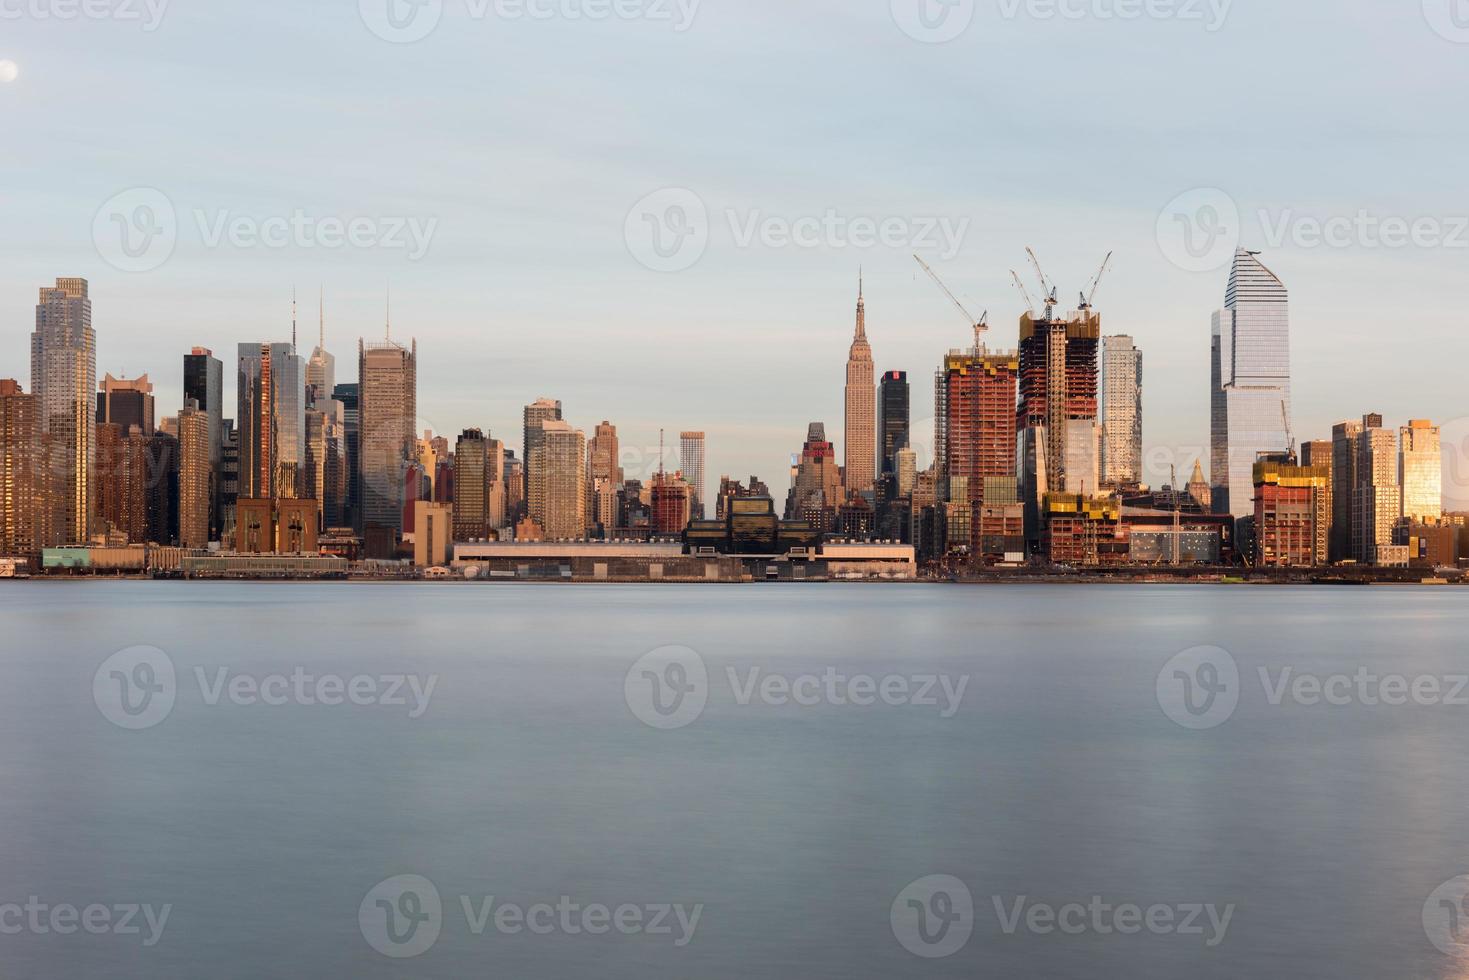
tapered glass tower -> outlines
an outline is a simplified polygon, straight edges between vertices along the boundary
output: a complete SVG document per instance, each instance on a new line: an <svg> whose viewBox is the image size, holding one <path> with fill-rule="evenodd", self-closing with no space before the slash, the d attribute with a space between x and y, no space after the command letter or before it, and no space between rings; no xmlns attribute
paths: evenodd
<svg viewBox="0 0 1469 980"><path fill-rule="evenodd" d="M1215 512L1244 517L1253 514L1253 467L1260 452L1288 452L1291 408L1288 292L1282 281L1259 260L1257 254L1241 249L1236 252L1227 287L1225 308L1213 314L1211 345L1211 479Z"/></svg>

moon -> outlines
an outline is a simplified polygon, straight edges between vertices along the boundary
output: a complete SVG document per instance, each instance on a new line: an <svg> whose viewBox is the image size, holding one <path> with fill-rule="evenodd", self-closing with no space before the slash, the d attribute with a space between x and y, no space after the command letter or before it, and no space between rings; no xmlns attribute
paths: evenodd
<svg viewBox="0 0 1469 980"><path fill-rule="evenodd" d="M19 75L19 66L13 60L0 60L0 83L10 83L16 80Z"/></svg>

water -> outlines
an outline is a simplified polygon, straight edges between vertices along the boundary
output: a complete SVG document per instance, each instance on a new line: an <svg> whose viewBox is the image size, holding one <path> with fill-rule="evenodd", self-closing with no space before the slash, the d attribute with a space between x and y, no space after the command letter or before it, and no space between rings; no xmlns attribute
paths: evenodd
<svg viewBox="0 0 1469 980"><path fill-rule="evenodd" d="M1469 795L1462 766L1469 706L1304 703L1288 693L1274 705L1257 668L1323 677L1358 671L1447 677L1468 672L1469 593L1445 590L1156 587L303 585L33 582L0 586L0 927L1 976L28 977L799 977L1451 977L1469 975L1469 961L1436 949L1424 919L1451 951L1454 896L1434 889L1469 870ZM437 678L424 710L403 685L404 704L259 704L214 689L221 669L257 682L273 674ZM1219 726L1195 731L1173 722L1159 700L1158 674L1175 654L1201 645L1226 649L1241 673L1234 713ZM759 684L828 670L911 684L870 706L839 703L814 687L816 705L765 703ZM1202 935L1166 926L1121 935L1116 916L1067 913L1075 935L1046 929L1045 910L1090 901L1169 908L1177 926L1194 904L1232 911L1223 933L1201 912ZM140 659L107 659L139 644L163 651L176 674L171 710L161 694L135 717L118 713L112 667L131 685ZM643 654L672 644L695 650L709 675L701 714L694 693L667 717L651 709L651 681L681 681L662 661L630 670ZM95 935L22 920L29 896L44 904L96 905ZM515 927L514 912L566 897L569 924L606 927L593 936L531 911L546 935ZM909 703L927 675L968 678L957 705ZM136 935L113 929L132 904L172 908L156 942L141 912ZM974 912L950 881L938 905L919 880L933 874L962 881ZM431 881L443 910L435 917L421 883L406 905L403 874ZM1197 717L1164 695L1174 715L1209 724L1229 697ZM582 909L624 909L623 931ZM1214 676L1184 662L1184 675L1215 687ZM125 731L105 715L150 726Z"/></svg>

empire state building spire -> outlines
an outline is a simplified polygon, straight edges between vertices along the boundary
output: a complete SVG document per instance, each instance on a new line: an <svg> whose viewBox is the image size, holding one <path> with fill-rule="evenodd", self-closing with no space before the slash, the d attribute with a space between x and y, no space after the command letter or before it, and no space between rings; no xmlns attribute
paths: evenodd
<svg viewBox="0 0 1469 980"><path fill-rule="evenodd" d="M859 269L859 289L854 337L850 348L846 371L845 408L845 482L848 493L861 493L872 490L876 475L876 393L872 352L865 332L865 305L862 276Z"/></svg>

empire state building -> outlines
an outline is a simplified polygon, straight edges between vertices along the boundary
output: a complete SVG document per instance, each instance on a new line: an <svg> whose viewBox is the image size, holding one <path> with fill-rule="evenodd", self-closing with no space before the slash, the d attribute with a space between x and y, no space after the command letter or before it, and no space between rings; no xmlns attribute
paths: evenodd
<svg viewBox="0 0 1469 980"><path fill-rule="evenodd" d="M855 334L850 350L846 370L845 407L845 484L848 493L859 493L871 490L875 480L876 426L875 415L875 382L872 352L865 333L865 309L860 278Z"/></svg>

